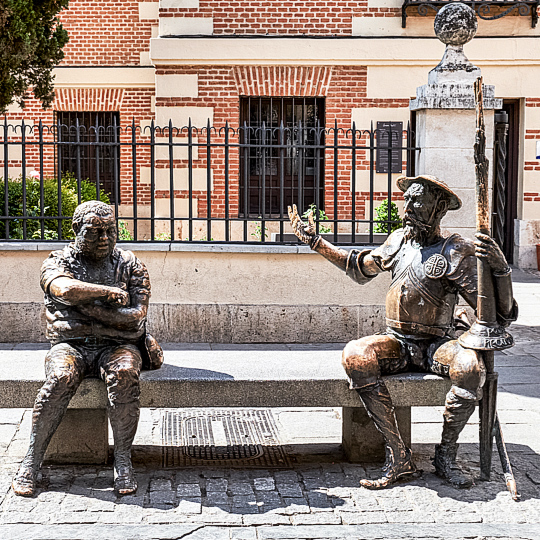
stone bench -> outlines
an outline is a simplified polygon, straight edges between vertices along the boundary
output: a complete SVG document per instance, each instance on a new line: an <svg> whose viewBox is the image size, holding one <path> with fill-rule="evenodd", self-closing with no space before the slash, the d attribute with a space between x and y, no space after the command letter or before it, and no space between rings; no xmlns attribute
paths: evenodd
<svg viewBox="0 0 540 540"><path fill-rule="evenodd" d="M343 407L343 448L350 461L376 461L384 458L382 438L369 418L356 392L349 390L345 374L340 363L342 347L337 343L320 346L271 344L261 345L169 344L164 346L165 362L160 370L141 373L141 406L154 408L219 407ZM97 379L85 379L72 400L65 417L50 445L46 459L56 462L102 463L108 459L108 425L106 415L106 393L104 383ZM21 344L0 354L0 408L31 408L44 379L43 363L47 348L47 344ZM450 381L431 374L408 373L385 377L386 382L396 408L397 418L405 441L410 445L411 433L411 407L443 405Z"/></svg>

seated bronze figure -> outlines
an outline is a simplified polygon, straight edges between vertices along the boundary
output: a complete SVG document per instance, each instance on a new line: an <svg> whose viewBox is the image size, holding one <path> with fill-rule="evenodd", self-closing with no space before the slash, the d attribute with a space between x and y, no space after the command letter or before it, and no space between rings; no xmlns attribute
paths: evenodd
<svg viewBox="0 0 540 540"><path fill-rule="evenodd" d="M139 375L142 368L152 369L160 367L163 353L157 342L145 331L150 291L149 275L144 265L132 252L116 248L117 228L113 212L110 206L98 201L91 201L79 205L75 211L72 224L77 239L62 250L52 252L41 267L41 285L45 295L47 334L52 346L45 359L46 381L37 396L33 412L31 437L29 449L13 482L13 489L17 495L30 496L35 494L39 471L48 445L81 381L86 377L100 377L106 383L108 400L107 409L114 437L114 489L120 495L134 493L137 487L131 460L131 449L139 418Z"/></svg>
<svg viewBox="0 0 540 540"><path fill-rule="evenodd" d="M486 372L481 353L462 347L456 339L454 313L459 294L474 309L477 302L477 256L489 264L494 282L498 322L505 327L517 318L517 304L513 298L510 269L503 254L495 242L487 235L477 234L474 243L456 234L445 236L441 235L440 222L447 211L460 209L462 201L445 184L434 176L423 175L414 178L401 177L396 181L404 195L404 227L393 232L381 247L371 250L346 250L337 248L317 234L312 216L307 224L301 220L295 207L288 209L292 225L296 236L341 269L357 283L366 284L383 271L392 272L392 283L386 297L386 332L349 342L343 351L342 362L350 381L350 387L357 391L367 411L384 438L386 447L386 461L380 477L374 480L362 479L360 484L371 489L383 488L399 480L416 475L417 471L410 449L403 442L397 424L390 396L381 376L410 370L434 373L451 378L452 388L447 394L441 443L436 448L433 462L437 473L456 487L464 488L473 485L473 478L456 463L457 440L482 395Z"/></svg>

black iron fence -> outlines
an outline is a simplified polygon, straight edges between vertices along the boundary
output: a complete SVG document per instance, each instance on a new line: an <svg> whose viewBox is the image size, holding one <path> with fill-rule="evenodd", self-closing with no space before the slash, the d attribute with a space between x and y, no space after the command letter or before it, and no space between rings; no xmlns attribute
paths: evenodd
<svg viewBox="0 0 540 540"><path fill-rule="evenodd" d="M0 123L0 241L62 241L72 238L71 219L75 206L86 200L101 199L115 207L121 241L244 243L297 243L289 225L287 207L295 203L302 215L312 210L318 232L341 244L380 243L399 222L395 201L401 200L401 192L395 192L395 177L400 173L412 175L417 149L410 126L404 129L401 123L382 123L364 130L315 125L251 125L196 128L190 125L184 127L144 125L119 126L115 114L107 124L97 115L92 122L90 113L84 125L77 118L51 126Z"/></svg>

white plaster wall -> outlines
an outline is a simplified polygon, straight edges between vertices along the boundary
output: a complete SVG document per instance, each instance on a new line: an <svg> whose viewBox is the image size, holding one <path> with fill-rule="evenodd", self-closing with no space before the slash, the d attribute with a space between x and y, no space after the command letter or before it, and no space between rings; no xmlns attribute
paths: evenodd
<svg viewBox="0 0 540 540"><path fill-rule="evenodd" d="M173 36L177 35L181 36L186 35L211 35L213 32L213 18L209 17L160 17L159 22L159 36Z"/></svg>
<svg viewBox="0 0 540 540"><path fill-rule="evenodd" d="M208 120L210 121L210 125L213 125L213 117L214 107L175 106L166 106L164 107L156 107L156 120L155 122L157 126L168 126L170 118L174 127L181 127L188 126L189 120L191 118L192 127L206 127Z"/></svg>
<svg viewBox="0 0 540 540"><path fill-rule="evenodd" d="M174 190L189 190L189 172L188 168L173 168L173 180ZM170 168L155 168L154 172L155 190L170 190ZM207 168L194 168L192 171L192 184L193 190L207 192ZM141 167L140 172L140 182L146 184L150 184L151 180L151 167ZM213 185L211 179L211 186Z"/></svg>
<svg viewBox="0 0 540 540"><path fill-rule="evenodd" d="M187 97L198 98L198 75L194 74L184 75L168 75L156 75L156 97L179 97Z"/></svg>
<svg viewBox="0 0 540 540"><path fill-rule="evenodd" d="M356 284L341 271L317 254L313 253L249 253L219 252L138 251L134 252L147 265L152 285L152 302L175 304L237 304L260 305L340 305L347 306L383 304L389 283L389 274L382 275L369 285L363 286ZM39 284L40 266L49 253L42 251L0 251L0 302L43 302L43 294ZM163 215L168 217L168 209L163 209ZM168 199L164 199L164 205L168 204Z"/></svg>

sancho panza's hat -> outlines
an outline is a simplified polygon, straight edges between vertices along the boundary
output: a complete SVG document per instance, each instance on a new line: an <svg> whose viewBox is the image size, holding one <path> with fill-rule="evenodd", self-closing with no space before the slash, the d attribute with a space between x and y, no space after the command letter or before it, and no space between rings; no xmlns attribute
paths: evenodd
<svg viewBox="0 0 540 540"><path fill-rule="evenodd" d="M412 177L400 176L397 180L397 184L400 190L404 192L414 183L427 183L437 187L446 193L449 197L449 210L456 210L462 207L462 202L458 196L450 189L446 183L438 179L437 177L429 175L418 175L420 176Z"/></svg>

